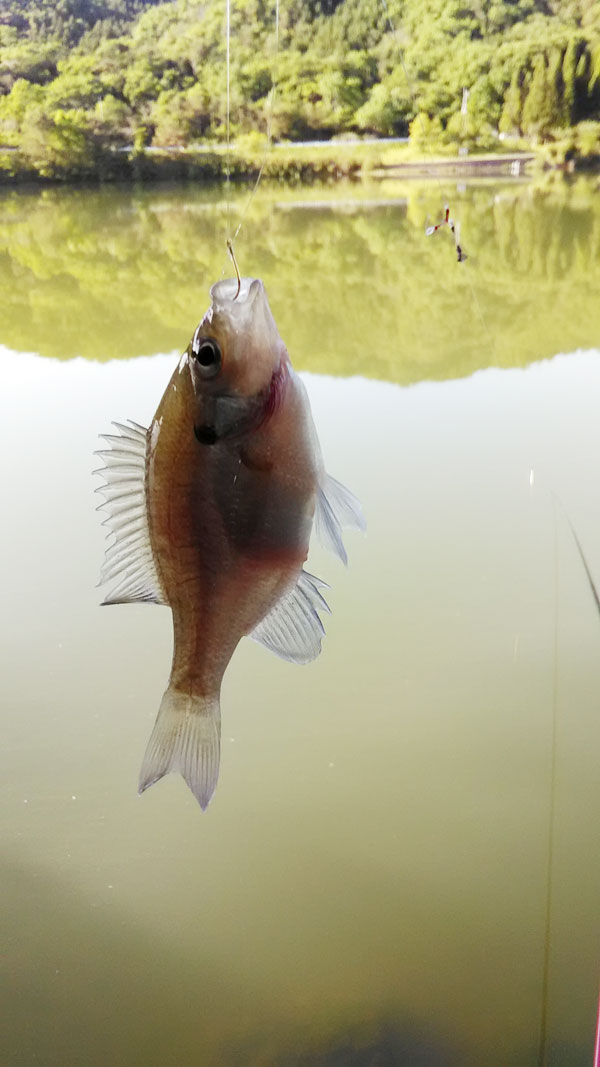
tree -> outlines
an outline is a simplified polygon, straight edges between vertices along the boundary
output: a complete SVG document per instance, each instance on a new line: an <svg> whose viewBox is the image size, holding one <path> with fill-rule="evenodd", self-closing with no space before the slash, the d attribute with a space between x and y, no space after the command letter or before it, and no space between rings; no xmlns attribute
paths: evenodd
<svg viewBox="0 0 600 1067"><path fill-rule="evenodd" d="M562 117L564 126L569 126L574 124L576 107L576 77L577 55L578 46L575 38L571 37L567 46L563 61L562 70L563 88L563 106Z"/></svg>
<svg viewBox="0 0 600 1067"><path fill-rule="evenodd" d="M479 144L496 129L545 137L552 129L600 119L600 7L597 0L385 0L287 0L280 10L279 43L275 48L274 6L266 0L236 0L231 9L230 136L265 133L269 116L274 137L296 139L325 138L350 129L388 135L405 133L416 112L422 116L411 128L412 140L422 145L447 136ZM55 167L67 173L69 151L79 174L84 160L103 160L106 147L155 139L155 143L189 145L201 139L224 140L226 127L224 0L0 0L0 137L9 147L18 147L22 133L39 154L46 144ZM467 115L459 112L463 87L470 89ZM57 121L58 111L71 118Z"/></svg>
<svg viewBox="0 0 600 1067"><path fill-rule="evenodd" d="M499 123L502 105L502 99L500 94L496 89L489 74L485 73L476 79L469 94L467 108L467 117L477 131L482 131L489 127L497 128Z"/></svg>
<svg viewBox="0 0 600 1067"><path fill-rule="evenodd" d="M523 108L523 127L527 133L542 137L547 133L551 125L551 117L549 107L548 79L545 56L541 54L536 60L532 76Z"/></svg>
<svg viewBox="0 0 600 1067"><path fill-rule="evenodd" d="M562 75L562 56L560 51L555 50L550 57L547 75L547 97L546 104L548 128L554 128L564 125L564 106L563 102L564 92L564 85Z"/></svg>
<svg viewBox="0 0 600 1067"><path fill-rule="evenodd" d="M438 116L431 118L427 113L418 113L410 124L409 131L409 138L412 145L422 150L437 144L443 139L443 131L441 122Z"/></svg>
<svg viewBox="0 0 600 1067"><path fill-rule="evenodd" d="M504 103L499 123L499 131L505 133L516 133L521 134L521 127L523 92L523 74L520 68L515 68L511 80L508 90L504 99Z"/></svg>
<svg viewBox="0 0 600 1067"><path fill-rule="evenodd" d="M42 87L19 78L13 86L9 94L0 98L0 130L3 140L9 144L17 144L19 139L19 133L28 110L41 106L44 94Z"/></svg>
<svg viewBox="0 0 600 1067"><path fill-rule="evenodd" d="M366 130L384 136L390 136L407 133L408 129L408 121L412 108L412 100L405 90L393 85L389 79L375 85L366 101L357 111L354 118L359 129Z"/></svg>
<svg viewBox="0 0 600 1067"><path fill-rule="evenodd" d="M50 116L40 108L28 110L24 123L21 146L21 150L26 160L44 177L65 177L69 172L84 176L93 173L98 159L97 147L89 121L82 110L58 110Z"/></svg>

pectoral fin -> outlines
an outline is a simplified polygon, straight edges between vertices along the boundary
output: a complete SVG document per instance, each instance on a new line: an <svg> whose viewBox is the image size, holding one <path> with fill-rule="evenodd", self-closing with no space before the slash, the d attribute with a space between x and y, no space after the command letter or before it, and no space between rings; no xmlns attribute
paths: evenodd
<svg viewBox="0 0 600 1067"><path fill-rule="evenodd" d="M320 654L322 638L325 631L318 611L330 611L326 601L318 589L326 584L303 569L295 586L284 594L272 610L250 634L252 638L283 659L302 664L313 660Z"/></svg>
<svg viewBox="0 0 600 1067"><path fill-rule="evenodd" d="M113 423L121 435L102 435L109 445L108 449L97 452L103 459L105 466L94 472L103 476L105 483L96 490L106 498L100 508L108 512L103 524L107 526L115 539L106 551L99 584L116 580L116 584L102 603L109 604L137 601L166 604L154 562L148 529L145 490L145 474L147 431L136 423L131 422L127 425Z"/></svg>
<svg viewBox="0 0 600 1067"><path fill-rule="evenodd" d="M338 481L326 473L317 492L317 498L315 520L316 532L322 544L336 554L347 565L347 556L342 537L342 528L352 528L365 531L366 524L360 503L350 491Z"/></svg>

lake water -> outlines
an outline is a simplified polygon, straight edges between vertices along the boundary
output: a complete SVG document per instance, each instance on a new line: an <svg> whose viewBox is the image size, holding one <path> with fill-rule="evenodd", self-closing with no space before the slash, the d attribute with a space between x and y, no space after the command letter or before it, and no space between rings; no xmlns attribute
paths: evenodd
<svg viewBox="0 0 600 1067"><path fill-rule="evenodd" d="M100 609L96 582L105 542L95 506L92 452L112 419L149 422L177 358L208 303L208 287L226 268L226 216L235 227L245 197L195 189L3 192L0 197L0 425L2 464L2 700L5 762L3 815L7 982L4 1064L62 1065L524 1065L538 1064L542 1018L546 1062L557 1067L591 1064L597 1007L600 934L600 617L570 523L598 588L600 581L600 198L592 181L572 184L385 184L305 190L260 188L235 243L242 272L263 277L279 329L308 387L328 469L360 496L369 523L367 536L348 534L349 570L316 547L309 568L330 582L331 615L321 657L306 668L285 663L243 640L225 676L221 781L205 815L177 775L137 797L137 774L171 664L170 612L144 604ZM467 262L459 266L448 230L426 239L425 227L441 218L445 200L460 223Z"/></svg>

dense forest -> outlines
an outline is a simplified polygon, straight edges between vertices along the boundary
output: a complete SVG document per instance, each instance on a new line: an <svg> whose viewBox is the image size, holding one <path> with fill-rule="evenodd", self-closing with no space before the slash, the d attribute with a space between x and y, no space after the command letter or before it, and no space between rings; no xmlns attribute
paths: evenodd
<svg viewBox="0 0 600 1067"><path fill-rule="evenodd" d="M585 156L600 152L600 4L595 0L385 0L281 0L277 35L274 0L231 0L231 134L240 149L256 149L264 140L268 124L275 139L293 141L349 136L410 136L415 146L460 145L489 150L507 137L566 143ZM3 0L0 10L0 173L52 176L110 175L119 159L163 148L218 147L226 137L225 0L55 0Z"/></svg>

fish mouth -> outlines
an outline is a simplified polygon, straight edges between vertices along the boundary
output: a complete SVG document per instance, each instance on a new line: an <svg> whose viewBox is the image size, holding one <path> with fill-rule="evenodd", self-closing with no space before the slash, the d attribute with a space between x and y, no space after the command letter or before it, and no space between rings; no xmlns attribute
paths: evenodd
<svg viewBox="0 0 600 1067"><path fill-rule="evenodd" d="M228 306L232 312L236 312L242 305L248 304L251 308L260 293L264 294L264 287L261 280L250 277L242 277L239 281L235 278L222 279L211 287L210 293L213 306L222 309Z"/></svg>
<svg viewBox="0 0 600 1067"><path fill-rule="evenodd" d="M207 445L214 445L218 440L218 435L216 429L213 425L194 425L194 433L197 440L200 444Z"/></svg>

